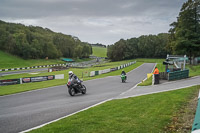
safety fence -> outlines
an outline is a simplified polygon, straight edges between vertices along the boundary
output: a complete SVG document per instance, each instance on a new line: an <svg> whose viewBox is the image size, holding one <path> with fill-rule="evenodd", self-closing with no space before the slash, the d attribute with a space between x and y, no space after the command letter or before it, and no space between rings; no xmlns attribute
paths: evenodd
<svg viewBox="0 0 200 133"><path fill-rule="evenodd" d="M61 75L54 75L42 76L32 77L28 77L16 79L10 79L0 80L0 86L7 85L21 84L26 83L34 82L38 82L50 80L57 79L64 79L64 74L59 74Z"/></svg>
<svg viewBox="0 0 200 133"><path fill-rule="evenodd" d="M54 64L52 65L46 65L36 66L28 67L16 68L4 69L0 69L0 73L2 71L8 71L21 70L30 69L43 68L48 67L61 66L66 66L66 64Z"/></svg>
<svg viewBox="0 0 200 133"><path fill-rule="evenodd" d="M195 116L192 128L192 133L199 133L200 131L200 93L199 91L198 103Z"/></svg>
<svg viewBox="0 0 200 133"><path fill-rule="evenodd" d="M184 69L186 70L183 70L171 72L168 73L168 79L169 81L173 80L177 80L187 78L189 77L189 69Z"/></svg>
<svg viewBox="0 0 200 133"><path fill-rule="evenodd" d="M121 65L117 67L107 69L95 71L91 71L89 74L88 72L89 76L93 77L92 76L100 75L101 74L108 73L114 71L119 70L126 67L136 63L136 61L133 62L132 62L125 64Z"/></svg>

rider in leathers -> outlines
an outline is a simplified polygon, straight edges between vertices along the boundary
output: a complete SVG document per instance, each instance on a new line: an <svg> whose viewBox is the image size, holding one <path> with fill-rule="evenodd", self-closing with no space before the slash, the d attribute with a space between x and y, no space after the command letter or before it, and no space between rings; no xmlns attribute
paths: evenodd
<svg viewBox="0 0 200 133"><path fill-rule="evenodd" d="M81 85L81 82L79 78L74 74L73 73L72 71L69 71L69 79L72 83L73 84Z"/></svg>

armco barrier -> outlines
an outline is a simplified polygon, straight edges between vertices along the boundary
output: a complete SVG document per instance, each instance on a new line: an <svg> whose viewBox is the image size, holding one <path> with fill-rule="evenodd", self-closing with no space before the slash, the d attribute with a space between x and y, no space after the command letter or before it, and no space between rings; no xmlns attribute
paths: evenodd
<svg viewBox="0 0 200 133"><path fill-rule="evenodd" d="M192 128L192 133L200 133L200 93L199 91L198 103L195 116Z"/></svg>
<svg viewBox="0 0 200 133"><path fill-rule="evenodd" d="M168 80L170 81L171 80L175 80L187 78L189 77L189 70L188 69L184 70L171 72L168 73Z"/></svg>
<svg viewBox="0 0 200 133"><path fill-rule="evenodd" d="M0 69L0 73L2 71L10 71L19 70L32 69L38 68L47 67L60 66L64 66L67 64L52 64L54 65L50 65L36 66L29 67L17 68L4 69Z"/></svg>

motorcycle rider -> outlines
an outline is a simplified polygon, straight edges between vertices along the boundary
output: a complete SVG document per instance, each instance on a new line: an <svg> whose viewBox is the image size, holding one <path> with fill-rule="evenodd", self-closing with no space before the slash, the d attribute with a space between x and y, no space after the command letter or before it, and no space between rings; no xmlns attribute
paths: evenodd
<svg viewBox="0 0 200 133"><path fill-rule="evenodd" d="M81 81L80 80L73 72L74 71L70 71L68 72L69 76L69 80L74 84L78 83L76 84L81 85Z"/></svg>
<svg viewBox="0 0 200 133"><path fill-rule="evenodd" d="M126 72L123 70L122 69L121 75L125 75L125 81L127 79Z"/></svg>

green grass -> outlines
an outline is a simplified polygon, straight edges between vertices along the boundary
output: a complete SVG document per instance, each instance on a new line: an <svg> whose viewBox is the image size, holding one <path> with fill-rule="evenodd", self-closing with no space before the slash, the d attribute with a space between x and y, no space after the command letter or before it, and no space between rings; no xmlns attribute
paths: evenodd
<svg viewBox="0 0 200 133"><path fill-rule="evenodd" d="M92 55L94 56L101 57L107 57L107 48L94 46L92 47L93 53Z"/></svg>
<svg viewBox="0 0 200 133"><path fill-rule="evenodd" d="M190 77L195 76L196 76L200 75L200 64L195 66L190 65L186 65L186 68L190 69L189 70L189 75Z"/></svg>
<svg viewBox="0 0 200 133"><path fill-rule="evenodd" d="M31 133L55 133L53 132L60 133L66 132L75 133L117 133L133 133L131 132L140 133L157 133L166 132L166 126L171 123L173 117L176 112L179 112L184 105L187 104L193 95L197 95L200 88L200 86L196 86L192 87L178 90L148 95L131 98L118 100L113 100L89 109L85 111L81 112L58 121L47 125L41 128L31 131Z"/></svg>
<svg viewBox="0 0 200 133"><path fill-rule="evenodd" d="M126 60L128 61L112 62L108 63L89 68L81 69L74 68L62 71L58 71L49 73L41 73L34 75L26 73L26 74L7 75L7 76L0 77L0 80L5 79L12 79L26 77L33 77L38 76L51 75L64 74L64 79L60 79L48 81L38 82L22 84L5 86L0 86L0 95L7 95L21 92L38 89L42 88L46 88L52 86L62 85L66 84L66 83L68 79L68 71L73 71L77 76L85 81L86 80L101 78L108 76L120 75L121 74L121 70L111 72L106 74L102 74L97 76L92 77L84 76L82 79L82 73L93 71L102 70L114 67L133 61L134 60ZM132 65L123 69L127 72L128 72L134 69L142 64L143 63L138 62L138 63Z"/></svg>
<svg viewBox="0 0 200 133"><path fill-rule="evenodd" d="M152 85L152 75L151 77L142 82L143 83L138 84L138 86L147 86Z"/></svg>
<svg viewBox="0 0 200 133"><path fill-rule="evenodd" d="M25 67L36 66L42 65L57 64L64 63L64 62L58 59L47 59L49 60L42 59L38 59L32 60L34 59L25 60L16 56L14 56L10 54L0 51L0 69L9 68Z"/></svg>

